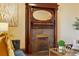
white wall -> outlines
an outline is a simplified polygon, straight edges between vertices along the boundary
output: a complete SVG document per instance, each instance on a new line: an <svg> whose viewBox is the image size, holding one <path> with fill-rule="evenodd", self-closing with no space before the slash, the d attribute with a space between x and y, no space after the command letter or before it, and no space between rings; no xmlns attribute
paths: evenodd
<svg viewBox="0 0 79 59"><path fill-rule="evenodd" d="M19 15L18 13L19 17L19 24L18 33L20 41L21 41L20 48L25 48L25 4L21 4L23 3L19 4Z"/></svg>
<svg viewBox="0 0 79 59"><path fill-rule="evenodd" d="M74 3L76 4L70 3L71 4L65 3L67 4L62 3L64 4L60 3L62 4L59 3L58 14L58 39L62 39L67 43L73 43L74 40L79 39L79 31L75 30L72 25L73 24L74 24L75 19L76 21L75 17L79 17L79 4ZM19 4L19 17L18 15L19 19L19 26L15 32L15 33L19 35L17 36L21 41L21 45L20 43L21 47L20 45L21 48L25 48L25 4Z"/></svg>
<svg viewBox="0 0 79 59"><path fill-rule="evenodd" d="M25 48L25 4L23 3L19 3L18 6L18 26L16 27L10 27L9 29L9 33L13 36L12 40L16 40L16 39L20 40L20 48L23 48L21 49Z"/></svg>
<svg viewBox="0 0 79 59"><path fill-rule="evenodd" d="M59 2L58 15L58 39L62 39L67 43L73 43L73 40L79 39L79 31L77 31L74 29L73 28L72 24L74 23L75 19L75 17L79 17L79 4L70 4L72 3L68 4L69 3L65 4L60 4ZM11 33L15 36L14 39L19 39L21 42L20 46L21 48L25 48L25 4L18 4L18 18L19 22L18 27L10 28L10 33Z"/></svg>
<svg viewBox="0 0 79 59"><path fill-rule="evenodd" d="M74 40L79 39L79 31L78 31L72 28L74 27L72 25L76 19L75 18L75 17L79 17L79 4L75 4L71 3L70 4L66 3L67 4L59 4L58 15L58 39L62 39L67 43L73 43Z"/></svg>

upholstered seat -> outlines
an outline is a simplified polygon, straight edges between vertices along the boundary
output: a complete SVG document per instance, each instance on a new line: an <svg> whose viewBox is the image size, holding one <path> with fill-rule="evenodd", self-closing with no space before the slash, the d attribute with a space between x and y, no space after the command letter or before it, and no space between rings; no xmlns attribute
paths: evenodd
<svg viewBox="0 0 79 59"><path fill-rule="evenodd" d="M4 40L5 38L5 36L1 37L0 38L0 56L8 56L7 46Z"/></svg>
<svg viewBox="0 0 79 59"><path fill-rule="evenodd" d="M9 37L8 39L5 34L0 34L0 56L14 56L13 46L11 41Z"/></svg>

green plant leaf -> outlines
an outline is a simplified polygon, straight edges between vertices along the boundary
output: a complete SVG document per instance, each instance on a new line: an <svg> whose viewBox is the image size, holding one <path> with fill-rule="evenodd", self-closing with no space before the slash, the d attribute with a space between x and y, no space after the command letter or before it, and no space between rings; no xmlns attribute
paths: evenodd
<svg viewBox="0 0 79 59"><path fill-rule="evenodd" d="M59 46L64 46L65 44L66 43L62 40L59 40L58 43Z"/></svg>

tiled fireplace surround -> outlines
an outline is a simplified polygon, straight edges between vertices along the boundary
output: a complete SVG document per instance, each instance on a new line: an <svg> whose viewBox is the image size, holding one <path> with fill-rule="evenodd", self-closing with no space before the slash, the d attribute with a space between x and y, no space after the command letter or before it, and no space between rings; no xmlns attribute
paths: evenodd
<svg viewBox="0 0 79 59"><path fill-rule="evenodd" d="M53 47L54 34L54 30L50 29L32 29L32 47L33 53L36 49L35 43L36 37L36 35L43 34L47 34L48 36L49 46L52 47Z"/></svg>

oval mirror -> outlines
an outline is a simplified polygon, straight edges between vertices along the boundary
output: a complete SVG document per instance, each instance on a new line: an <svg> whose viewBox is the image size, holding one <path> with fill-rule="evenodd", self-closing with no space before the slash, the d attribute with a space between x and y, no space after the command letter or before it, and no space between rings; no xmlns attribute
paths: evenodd
<svg viewBox="0 0 79 59"><path fill-rule="evenodd" d="M49 12L45 10L38 10L33 12L33 16L36 20L45 21L50 20L52 18L52 14Z"/></svg>

